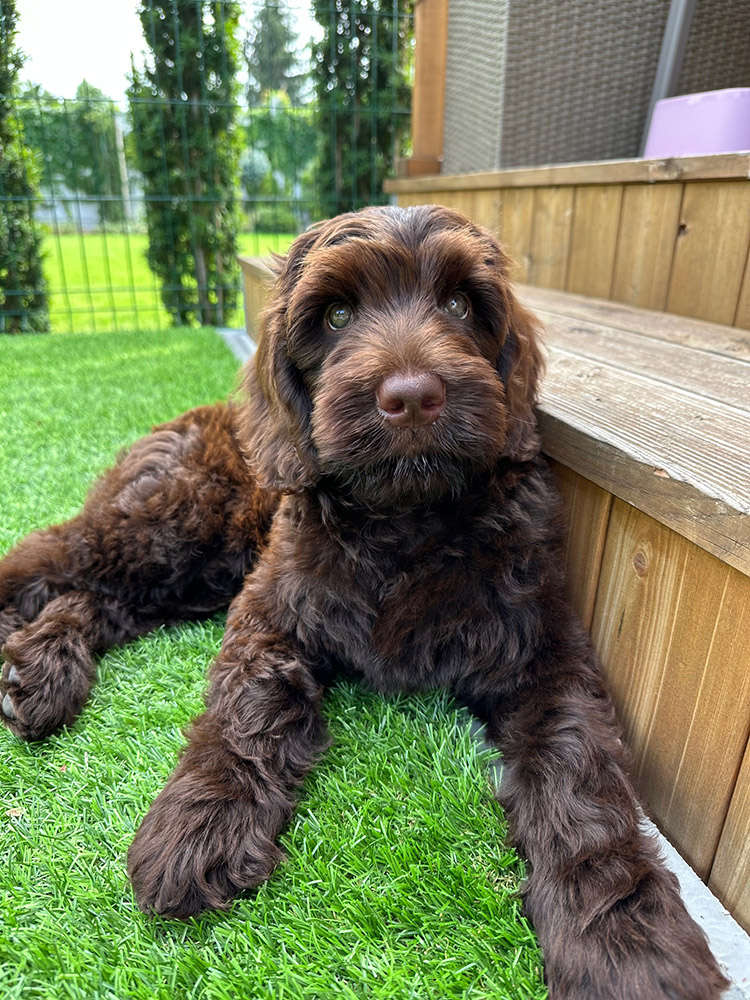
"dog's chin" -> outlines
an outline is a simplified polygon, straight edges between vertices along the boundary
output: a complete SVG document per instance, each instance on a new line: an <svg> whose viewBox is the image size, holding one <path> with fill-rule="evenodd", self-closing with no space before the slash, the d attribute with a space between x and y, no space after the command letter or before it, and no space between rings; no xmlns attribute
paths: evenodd
<svg viewBox="0 0 750 1000"><path fill-rule="evenodd" d="M322 471L327 490L343 500L356 503L376 513L387 513L429 509L447 500L456 500L487 472L486 463L479 463L446 455L426 453L422 454L393 456L366 464L330 465Z"/></svg>

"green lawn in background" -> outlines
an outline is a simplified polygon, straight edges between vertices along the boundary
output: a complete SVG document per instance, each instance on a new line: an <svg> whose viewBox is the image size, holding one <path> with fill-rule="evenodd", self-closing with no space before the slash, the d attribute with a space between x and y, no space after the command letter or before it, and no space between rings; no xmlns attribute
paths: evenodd
<svg viewBox="0 0 750 1000"><path fill-rule="evenodd" d="M122 234L91 233L87 234L48 235L43 243L46 256L45 271L49 289L50 323L52 332L95 331L164 328L169 326L169 318L161 302L159 287L146 262L147 238L145 234ZM294 238L293 234L267 234L241 233L238 238L239 252L244 255L267 256L273 251L284 253ZM227 326L244 327L241 301L234 314L228 317Z"/></svg>
<svg viewBox="0 0 750 1000"><path fill-rule="evenodd" d="M168 775L184 742L180 730L200 708L206 668L220 646L223 621L219 619L159 631L102 657L99 684L77 725L42 744L22 744L0 726L0 996L5 1000L400 1000L542 1000L541 956L515 895L522 868L515 855L503 845L504 821L489 789L487 753L478 751L464 716L442 695L382 698L348 682L337 685L324 704L334 744L305 787L296 817L282 839L288 859L262 889L237 901L229 913L204 915L185 924L143 917L135 905L125 874L125 853L137 825ZM92 478L111 461L120 447L188 406L220 399L234 384L237 365L215 333L199 330L0 338L0 553L31 529L72 515Z"/></svg>

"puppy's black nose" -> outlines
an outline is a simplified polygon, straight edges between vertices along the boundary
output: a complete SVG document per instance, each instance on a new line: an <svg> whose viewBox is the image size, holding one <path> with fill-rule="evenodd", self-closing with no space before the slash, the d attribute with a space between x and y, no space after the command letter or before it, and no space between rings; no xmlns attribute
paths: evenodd
<svg viewBox="0 0 750 1000"><path fill-rule="evenodd" d="M381 384L376 393L377 405L384 418L390 423L399 427L410 427L425 426L436 420L445 407L445 385L436 374L423 373L395 374L387 377Z"/></svg>

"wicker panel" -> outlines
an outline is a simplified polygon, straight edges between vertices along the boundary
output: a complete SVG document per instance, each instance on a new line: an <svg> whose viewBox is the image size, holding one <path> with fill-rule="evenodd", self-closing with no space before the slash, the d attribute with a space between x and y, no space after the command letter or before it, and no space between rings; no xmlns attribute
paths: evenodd
<svg viewBox="0 0 750 1000"><path fill-rule="evenodd" d="M449 4L448 43L446 66L446 93L443 171L450 173L496 169L500 125L503 115L503 65L510 0L461 0Z"/></svg>
<svg viewBox="0 0 750 1000"><path fill-rule="evenodd" d="M637 155L668 10L668 0L589 0L573 3L515 1L513 7L507 51L505 109L498 167L632 157Z"/></svg>
<svg viewBox="0 0 750 1000"><path fill-rule="evenodd" d="M698 0L677 90L678 95L735 87L750 87L750 0Z"/></svg>
<svg viewBox="0 0 750 1000"><path fill-rule="evenodd" d="M478 0L459 0L450 4L446 89L444 173L454 173L568 162L637 157L669 7L669 0ZM698 0L679 93L750 84L750 0Z"/></svg>

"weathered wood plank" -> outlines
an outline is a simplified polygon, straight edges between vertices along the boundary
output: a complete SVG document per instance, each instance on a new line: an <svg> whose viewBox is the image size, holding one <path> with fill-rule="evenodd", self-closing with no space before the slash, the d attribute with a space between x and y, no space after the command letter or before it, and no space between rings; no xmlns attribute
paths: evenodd
<svg viewBox="0 0 750 1000"><path fill-rule="evenodd" d="M262 281L273 282L274 278L273 272L270 265L271 258L259 257L248 257L240 256L238 259L243 273Z"/></svg>
<svg viewBox="0 0 750 1000"><path fill-rule="evenodd" d="M539 188L535 193L529 281L536 285L561 289L565 287L572 222L574 189L570 187Z"/></svg>
<svg viewBox="0 0 750 1000"><path fill-rule="evenodd" d="M741 572L750 576L750 517L723 502L708 496L691 484L664 477L662 467L635 461L627 451L598 440L591 434L539 409L538 416L545 453L616 496L626 501Z"/></svg>
<svg viewBox="0 0 750 1000"><path fill-rule="evenodd" d="M640 184L625 186L611 293L613 299L650 309L665 309L675 245L678 233L683 186L679 184L659 185Z"/></svg>
<svg viewBox="0 0 750 1000"><path fill-rule="evenodd" d="M565 558L568 593L574 608L587 629L590 630L610 512L613 498L611 494L558 462L551 463L564 504L567 520L567 534Z"/></svg>
<svg viewBox="0 0 750 1000"><path fill-rule="evenodd" d="M709 400L636 374L623 372L553 348L550 352L551 360L542 388L541 408L547 413L593 436L626 452L635 460L664 470L673 478L690 484L741 512L750 513L750 463L748 455L748 419L746 413L714 400Z"/></svg>
<svg viewBox="0 0 750 1000"><path fill-rule="evenodd" d="M637 308L621 303L585 297L530 285L519 284L516 289L522 301L533 311L545 311L643 335L734 357L750 360L750 335L730 326L701 321L682 316Z"/></svg>
<svg viewBox="0 0 750 1000"><path fill-rule="evenodd" d="M446 61L448 26L448 0L423 0L414 8L414 34L420 57L415 62L414 84L412 94L411 132L414 155L415 159L440 160L443 152Z"/></svg>
<svg viewBox="0 0 750 1000"><path fill-rule="evenodd" d="M750 933L750 745L748 745L736 783L710 875L708 885L743 927ZM750 645L750 636L745 633L746 650Z"/></svg>
<svg viewBox="0 0 750 1000"><path fill-rule="evenodd" d="M750 155L745 152L714 155L650 160L639 159L545 166L457 175L442 175L386 181L383 188L391 194L407 191L445 190L550 186L554 185L654 183L738 178L743 179L750 177Z"/></svg>
<svg viewBox="0 0 750 1000"><path fill-rule="evenodd" d="M750 329L750 254L749 252L743 281L734 322L734 326L746 329Z"/></svg>
<svg viewBox="0 0 750 1000"><path fill-rule="evenodd" d="M420 205L433 204L438 203L435 194L431 192L414 192L399 198L399 204L405 207Z"/></svg>
<svg viewBox="0 0 750 1000"><path fill-rule="evenodd" d="M397 177L404 178L423 176L427 175L432 176L439 173L442 165L442 158L422 156L418 157L413 155L407 158L400 158L395 160L395 171Z"/></svg>
<svg viewBox="0 0 750 1000"><path fill-rule="evenodd" d="M397 200L399 208L407 208L417 203L416 198L421 197L417 193L411 192L406 192L399 195Z"/></svg>
<svg viewBox="0 0 750 1000"><path fill-rule="evenodd" d="M617 244L623 189L621 185L591 185L578 187L575 191L570 249L566 286L569 291L592 296L609 297L612 281Z"/></svg>
<svg viewBox="0 0 750 1000"><path fill-rule="evenodd" d="M750 411L750 362L679 344L666 342L635 333L564 316L538 309L536 313L545 326L547 344L554 349L559 349L589 360L646 376L655 381ZM750 426L747 439L750 444Z"/></svg>
<svg viewBox="0 0 750 1000"><path fill-rule="evenodd" d="M474 196L472 220L496 235L499 235L501 219L501 193L496 190L475 191Z"/></svg>
<svg viewBox="0 0 750 1000"><path fill-rule="evenodd" d="M474 218L474 203L475 193L473 190L465 191L453 191L452 190L435 192L431 195L430 202L451 208L471 218Z"/></svg>
<svg viewBox="0 0 750 1000"><path fill-rule="evenodd" d="M519 281L527 281L530 272L533 230L535 192L531 189L511 189L500 192L500 202L501 214L499 235L515 265L514 278Z"/></svg>
<svg viewBox="0 0 750 1000"><path fill-rule="evenodd" d="M750 193L746 181L726 181L686 185L680 216L680 233L676 247L666 306L668 311L730 325L734 321L750 244Z"/></svg>
<svg viewBox="0 0 750 1000"><path fill-rule="evenodd" d="M270 296L274 280L274 276L267 262L260 258L238 257L239 262L243 277L243 285L246 329L248 334L253 340L257 339L258 331L258 322L260 314L265 307Z"/></svg>
<svg viewBox="0 0 750 1000"><path fill-rule="evenodd" d="M702 878L709 873L747 738L746 720L750 711L750 676L746 668L750 580L625 503L616 500L612 510L592 630L634 760L634 778L658 824Z"/></svg>

